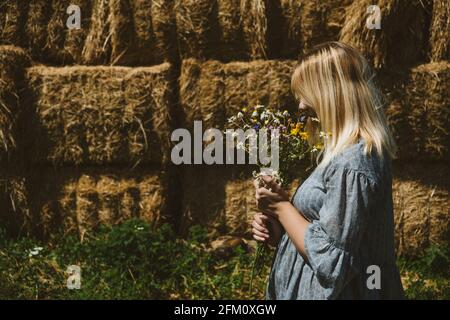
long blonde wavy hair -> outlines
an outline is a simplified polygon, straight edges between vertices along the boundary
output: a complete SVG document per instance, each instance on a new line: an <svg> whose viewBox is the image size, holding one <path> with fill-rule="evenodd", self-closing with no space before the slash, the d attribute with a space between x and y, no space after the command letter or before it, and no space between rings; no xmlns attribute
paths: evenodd
<svg viewBox="0 0 450 320"><path fill-rule="evenodd" d="M309 109L313 110L317 116L320 124L316 125L309 120L306 127L311 145L317 143L320 132L328 134L318 160L320 165L325 165L336 155L348 146L357 142L360 137L366 141L365 154L370 153L374 147L376 151L382 158L386 154L392 158L396 157L397 147L388 126L384 111L384 100L381 93L374 82L375 75L365 58L356 50L350 46L339 42L327 42L312 49L308 54L304 56L292 75L291 84L292 90L297 99Z"/></svg>

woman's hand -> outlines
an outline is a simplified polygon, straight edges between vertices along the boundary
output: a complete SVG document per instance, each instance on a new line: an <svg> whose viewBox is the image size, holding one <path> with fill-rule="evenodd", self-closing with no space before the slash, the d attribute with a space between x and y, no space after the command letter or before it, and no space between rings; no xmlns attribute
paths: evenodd
<svg viewBox="0 0 450 320"><path fill-rule="evenodd" d="M278 212L280 208L280 204L289 201L289 197L286 191L282 189L280 185L275 182L272 177L268 176L263 176L262 179L266 187L260 187L259 182L255 180L254 184L256 189L255 195L256 201L258 208L261 212L265 214L273 217L278 219Z"/></svg>
<svg viewBox="0 0 450 320"><path fill-rule="evenodd" d="M253 220L252 224L252 228L253 238L258 241L262 242L267 243L272 246L276 246L280 240L284 232L284 229L281 224L278 220L270 216L265 215L261 213L256 213Z"/></svg>

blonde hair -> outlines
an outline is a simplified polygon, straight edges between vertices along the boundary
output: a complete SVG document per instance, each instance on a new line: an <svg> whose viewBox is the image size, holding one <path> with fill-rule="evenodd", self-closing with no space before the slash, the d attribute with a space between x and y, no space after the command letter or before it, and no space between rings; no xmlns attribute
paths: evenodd
<svg viewBox="0 0 450 320"><path fill-rule="evenodd" d="M387 123L383 108L383 98L380 91L374 83L374 74L365 58L356 50L348 45L338 42L328 42L316 47L303 58L292 75L291 86L295 96L314 110L320 122L317 126L309 120L306 129L310 135L309 142L313 144L318 142L320 130L331 135L324 140L324 145L320 155L320 165L325 165L336 155L348 146L357 142L359 138L363 138L366 143L364 153L369 154L374 147L380 157L384 156L383 150L392 158L396 157L397 148Z"/></svg>

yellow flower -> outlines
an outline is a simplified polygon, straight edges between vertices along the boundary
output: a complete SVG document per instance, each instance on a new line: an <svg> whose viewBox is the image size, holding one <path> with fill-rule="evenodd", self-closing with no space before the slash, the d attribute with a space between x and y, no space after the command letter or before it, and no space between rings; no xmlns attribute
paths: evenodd
<svg viewBox="0 0 450 320"><path fill-rule="evenodd" d="M322 150L323 148L323 144L317 144L315 145L314 145L313 149L316 149L318 152L318 150Z"/></svg>
<svg viewBox="0 0 450 320"><path fill-rule="evenodd" d="M244 107L242 110L242 112L247 112L248 109Z"/></svg>
<svg viewBox="0 0 450 320"><path fill-rule="evenodd" d="M308 138L308 133L306 132L301 132L300 134L300 138L303 140L307 140Z"/></svg>
<svg viewBox="0 0 450 320"><path fill-rule="evenodd" d="M295 127L297 128L291 129L290 135L291 134L292 136L296 136L299 132L299 128Z"/></svg>

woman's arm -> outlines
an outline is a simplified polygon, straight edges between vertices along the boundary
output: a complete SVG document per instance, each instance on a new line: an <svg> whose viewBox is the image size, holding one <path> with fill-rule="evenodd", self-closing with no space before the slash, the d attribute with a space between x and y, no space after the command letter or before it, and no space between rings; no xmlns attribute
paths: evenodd
<svg viewBox="0 0 450 320"><path fill-rule="evenodd" d="M256 197L259 209L264 213L277 219L283 227L299 252L307 262L304 242L305 234L309 223L297 209L288 201L284 195L281 199L279 195L282 190L280 186L274 182L271 177L262 177L265 183L267 188L258 188L256 191Z"/></svg>
<svg viewBox="0 0 450 320"><path fill-rule="evenodd" d="M290 202L285 201L283 202L279 202L275 207L274 213L278 216L278 219L286 231L289 237L306 262L307 261L307 257L304 244L305 234L309 223Z"/></svg>

